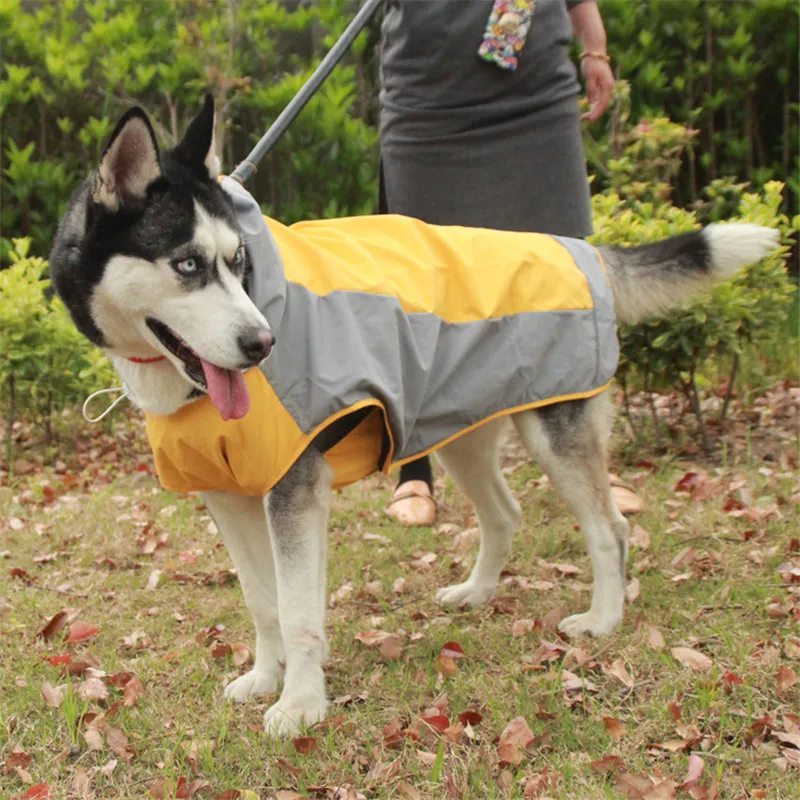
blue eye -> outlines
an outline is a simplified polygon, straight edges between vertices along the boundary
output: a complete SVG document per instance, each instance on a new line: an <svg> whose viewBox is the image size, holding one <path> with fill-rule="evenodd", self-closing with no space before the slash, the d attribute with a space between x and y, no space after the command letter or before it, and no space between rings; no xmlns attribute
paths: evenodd
<svg viewBox="0 0 800 800"><path fill-rule="evenodd" d="M186 275L195 273L199 267L197 260L191 257L177 262L175 266L176 271L182 274Z"/></svg>
<svg viewBox="0 0 800 800"><path fill-rule="evenodd" d="M234 257L234 267L240 268L244 265L245 259L245 250L243 245L240 245L238 248Z"/></svg>

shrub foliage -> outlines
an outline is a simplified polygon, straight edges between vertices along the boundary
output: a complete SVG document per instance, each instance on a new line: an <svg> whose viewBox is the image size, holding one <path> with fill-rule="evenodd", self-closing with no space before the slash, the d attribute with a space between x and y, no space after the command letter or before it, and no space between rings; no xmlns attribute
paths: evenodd
<svg viewBox="0 0 800 800"><path fill-rule="evenodd" d="M0 99L3 124L0 223L0 265L12 265L0 273L0 401L8 413L30 412L47 418L51 408L82 400L87 391L116 381L106 361L77 334L59 301L48 290L43 259L72 189L93 167L119 114L136 101L150 113L163 146L173 145L209 89L219 108L217 137L227 169L243 158L271 121L278 115L349 20L355 4L350 0L305 3L271 0L71 0L49 3L0 0L4 55ZM683 0L604 0L602 8L620 77L612 113L588 132L588 155L595 175L595 241L636 244L691 230L702 223L734 217L780 228L787 235L799 227L784 215L798 193L797 6L794 0ZM265 162L249 187L269 213L285 221L373 212L376 198L375 21ZM647 388L680 387L699 416L699 373L711 357L734 370L745 348L783 335L792 288L779 252L669 319L623 328L620 380Z"/></svg>

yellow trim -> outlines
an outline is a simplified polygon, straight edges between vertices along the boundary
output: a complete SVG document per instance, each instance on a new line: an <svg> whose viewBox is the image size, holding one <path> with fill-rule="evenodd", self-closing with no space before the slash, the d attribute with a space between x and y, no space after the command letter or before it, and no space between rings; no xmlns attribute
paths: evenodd
<svg viewBox="0 0 800 800"><path fill-rule="evenodd" d="M383 416L383 427L390 441L389 452L383 466L377 471L388 472L386 468L390 463L395 447L386 410L382 403L376 399L370 398L358 402L341 410L328 418L314 428L311 433L307 435L301 446L292 453L292 457L287 465L283 470L279 470L279 476L271 486L275 486L308 447L315 437L333 423L349 414L367 407L379 408Z"/></svg>
<svg viewBox="0 0 800 800"><path fill-rule="evenodd" d="M485 424L495 419L506 416L561 402L579 399L584 399L598 395L610 387L613 378L604 385L596 389L547 399L505 409L488 416L478 422L439 442L432 447L413 456L402 459L390 465L389 469L383 471L388 472L407 463L429 455L444 446Z"/></svg>
<svg viewBox="0 0 800 800"><path fill-rule="evenodd" d="M371 399L359 402L342 410L315 428L310 437L312 439L329 425L346 415L365 407L370 406L380 409L383 415L385 431L390 441L389 453L379 471L387 475L393 470L418 459L430 455L440 448L473 431L482 425L499 418L545 406L572 400L585 399L598 395L609 388L613 381L613 377L606 384L594 389L546 399L504 409L488 416L450 436L442 440L431 447L414 455L392 462L392 457L395 447L385 407L378 399ZM302 450L295 457L294 461L302 454Z"/></svg>

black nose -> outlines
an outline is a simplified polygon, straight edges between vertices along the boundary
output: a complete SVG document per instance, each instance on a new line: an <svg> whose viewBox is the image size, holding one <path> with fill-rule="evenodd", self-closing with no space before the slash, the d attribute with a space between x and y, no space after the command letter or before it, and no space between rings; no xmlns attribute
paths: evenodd
<svg viewBox="0 0 800 800"><path fill-rule="evenodd" d="M255 329L242 334L238 337L237 342L243 355L253 364L259 363L268 356L275 342L275 337L269 332L262 329Z"/></svg>

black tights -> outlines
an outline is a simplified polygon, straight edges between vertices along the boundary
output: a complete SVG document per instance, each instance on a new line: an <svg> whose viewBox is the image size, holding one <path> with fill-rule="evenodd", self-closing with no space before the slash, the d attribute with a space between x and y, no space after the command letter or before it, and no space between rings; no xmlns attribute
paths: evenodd
<svg viewBox="0 0 800 800"><path fill-rule="evenodd" d="M433 472L430 457L424 456L416 460L408 463L400 467L399 484L414 480L420 480L425 482L433 494ZM381 165L379 169L379 187L378 210L378 214L385 214L389 213L385 189L383 170Z"/></svg>
<svg viewBox="0 0 800 800"><path fill-rule="evenodd" d="M423 457L403 465L400 469L399 480L399 484L414 480L420 480L426 483L433 495L433 472L431 462L428 456Z"/></svg>

